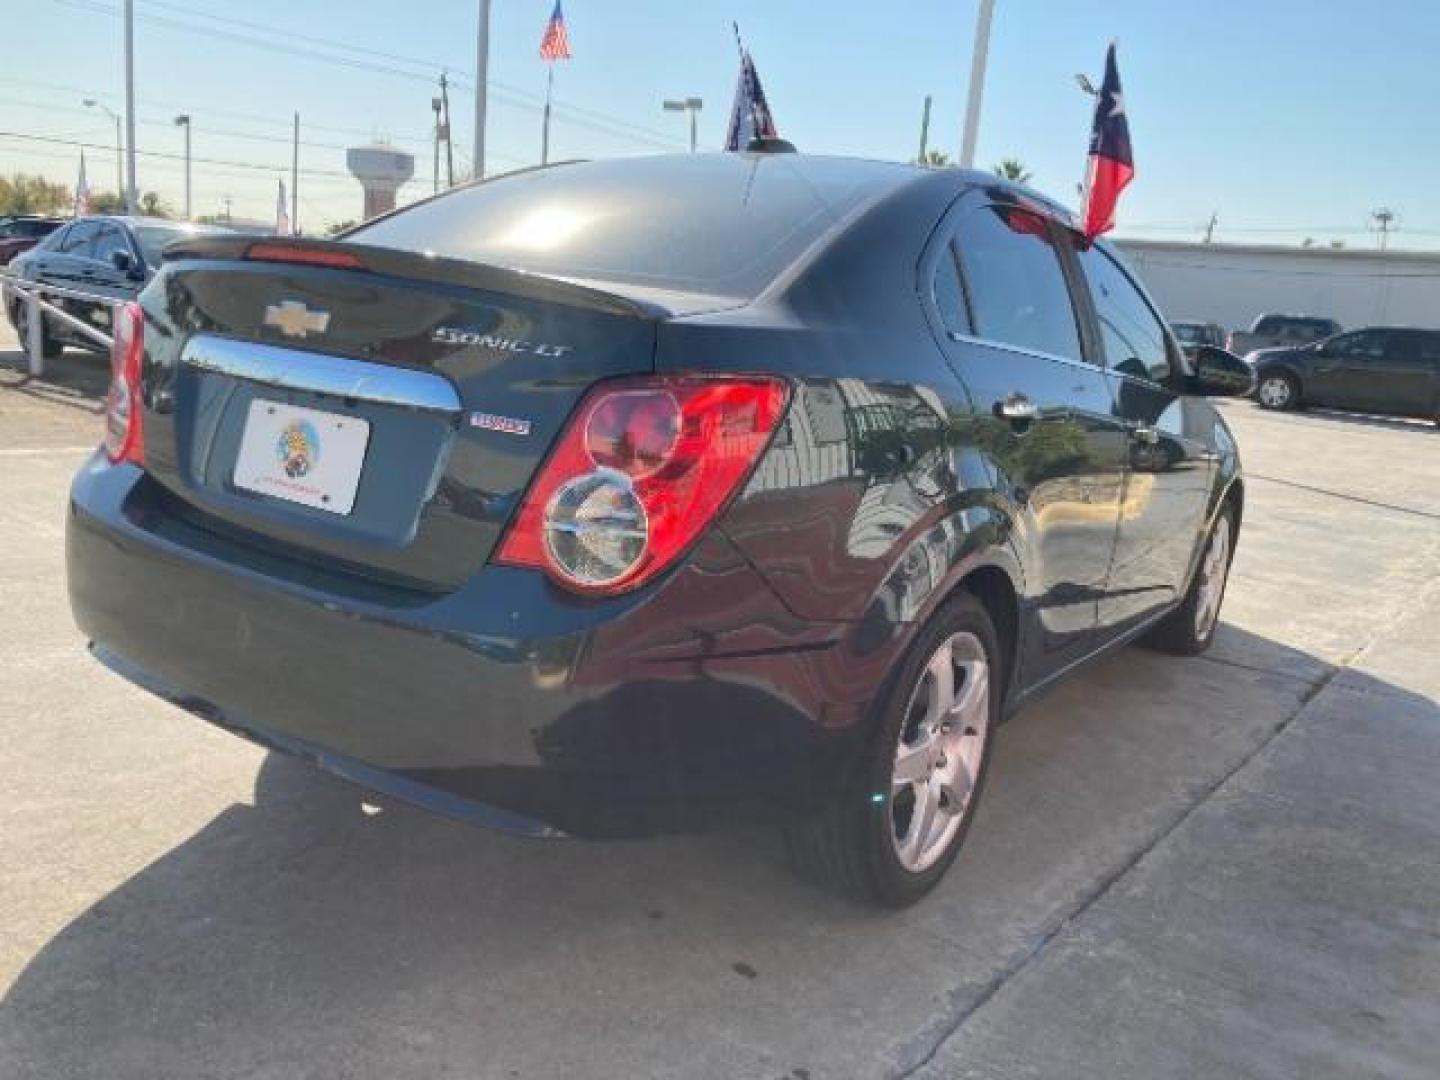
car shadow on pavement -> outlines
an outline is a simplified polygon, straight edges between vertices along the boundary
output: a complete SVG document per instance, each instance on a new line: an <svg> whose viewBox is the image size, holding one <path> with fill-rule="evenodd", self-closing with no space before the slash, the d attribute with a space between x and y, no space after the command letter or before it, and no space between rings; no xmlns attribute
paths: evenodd
<svg viewBox="0 0 1440 1080"><path fill-rule="evenodd" d="M107 359L99 354L73 348L66 349L59 358L46 361L44 375L36 376L29 375L27 355L18 348L0 349L0 390L22 393L50 402L96 412L100 412L109 384L109 368Z"/></svg>
<svg viewBox="0 0 1440 1080"><path fill-rule="evenodd" d="M1434 435L1440 433L1440 426L1433 421L1419 418L1399 417L1359 412L1351 412L1319 407L1305 407L1298 415L1324 421L1346 425Z"/></svg>
<svg viewBox="0 0 1440 1080"><path fill-rule="evenodd" d="M1016 717L1000 734L987 797L963 856L936 894L909 912L872 913L794 878L777 839L768 830L608 844L530 841L498 835L400 805L370 805L358 790L295 760L271 754L258 772L253 805L236 804L71 920L30 960L0 1004L0 1058L6 1078L47 1077L558 1076L566 1053L581 1055L569 1075L750 1075L764 1053L812 1050L814 1075L869 1075L925 1052L935 1009L962 1009L1042 944L1262 746L1336 670L1312 656L1227 626L1210 657L1187 661L1127 648ZM1352 671L1360 689L1403 693ZM689 1040L688 1067L664 1038ZM751 1056L715 1058L721 1046L752 1048ZM784 1019L796 1007L809 1010L804 1025ZM625 1068L627 1039L640 1057Z"/></svg>

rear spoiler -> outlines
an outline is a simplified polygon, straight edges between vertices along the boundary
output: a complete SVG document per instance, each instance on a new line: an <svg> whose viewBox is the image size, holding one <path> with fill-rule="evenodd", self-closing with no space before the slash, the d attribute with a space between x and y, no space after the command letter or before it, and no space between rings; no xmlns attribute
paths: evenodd
<svg viewBox="0 0 1440 1080"><path fill-rule="evenodd" d="M619 316L646 319L663 318L669 313L663 308L558 278L503 267L397 249L330 240L237 234L209 234L176 241L166 246L162 254L166 263L188 260L227 261L252 261L320 267L359 274L377 274L417 281L493 291Z"/></svg>

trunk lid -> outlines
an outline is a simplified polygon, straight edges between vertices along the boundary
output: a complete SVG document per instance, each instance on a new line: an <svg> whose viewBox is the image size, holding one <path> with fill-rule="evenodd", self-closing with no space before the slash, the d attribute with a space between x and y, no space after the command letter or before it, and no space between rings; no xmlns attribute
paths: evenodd
<svg viewBox="0 0 1440 1080"><path fill-rule="evenodd" d="M398 251L315 241L272 243L229 237L186 242L167 251L168 266L144 294L147 354L143 384L146 470L158 484L160 508L276 553L398 585L433 591L452 590L481 569L537 467L585 389L599 378L653 371L657 308L593 289L525 274ZM351 268L246 258L258 246L278 257L356 259Z"/></svg>

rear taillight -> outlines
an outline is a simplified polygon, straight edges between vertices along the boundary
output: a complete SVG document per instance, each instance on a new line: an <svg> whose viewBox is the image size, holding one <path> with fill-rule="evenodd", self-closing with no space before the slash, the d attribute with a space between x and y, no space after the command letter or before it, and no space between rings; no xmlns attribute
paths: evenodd
<svg viewBox="0 0 1440 1080"><path fill-rule="evenodd" d="M260 241L250 244L243 257L248 260L308 265L339 269L364 269L362 260L353 252L326 247L312 247L277 241Z"/></svg>
<svg viewBox="0 0 1440 1080"><path fill-rule="evenodd" d="M750 472L782 418L789 390L784 380L764 377L715 378L676 376L618 380L597 386L582 402L525 497L494 559L500 564L538 568L563 585L588 593L612 594L635 588L670 566L714 519Z"/></svg>
<svg viewBox="0 0 1440 1080"><path fill-rule="evenodd" d="M104 445L111 463L130 462L143 465L144 461L140 391L140 381L144 344L144 312L137 302L129 302L115 310L111 356L111 380L106 399Z"/></svg>

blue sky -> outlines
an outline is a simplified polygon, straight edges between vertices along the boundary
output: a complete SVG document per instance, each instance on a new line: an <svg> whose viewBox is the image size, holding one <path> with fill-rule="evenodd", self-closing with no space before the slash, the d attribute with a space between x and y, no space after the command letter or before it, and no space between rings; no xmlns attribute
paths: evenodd
<svg viewBox="0 0 1440 1080"><path fill-rule="evenodd" d="M1197 237L1213 210L1222 241L1344 240L1351 247L1372 245L1366 218L1379 205L1398 213L1396 246L1440 248L1440 121L1440 6L1425 0L1269 0L1156 3L1152 0L998 0L979 146L981 165L1016 155L1033 171L1036 186L1070 203L1083 165L1091 102L1073 84L1077 70L1098 79L1107 40L1117 38L1139 174L1121 206L1119 235ZM356 216L359 188L344 175L343 146L383 135L417 154L417 177L401 198L428 193L430 98L442 67L456 76L454 117L461 167L469 162L476 0L247 0L137 0L138 147L177 154L183 144L170 119L182 110L194 116L194 155L227 163L195 165L195 212L215 212L228 195L238 216L273 216L276 177L288 169L290 114L302 113L302 226ZM574 60L557 68L553 156L600 156L685 148L685 119L659 109L664 96L702 95L701 144L716 147L722 136L737 67L729 20L737 19L758 65L782 134L807 151L907 159L916 153L922 98L934 95L931 145L954 153L958 145L976 9L975 0L805 3L780 0L567 0ZM79 104L88 95L122 107L119 0L4 0L10 41L44 42L44 48L8 49L0 78L0 131L112 145L108 118ZM545 70L536 49L553 0L493 0L490 170L537 161ZM0 135L1 170L35 170L72 183L78 150ZM140 183L178 206L183 191L179 161L141 158ZM114 187L113 152L87 151L92 188Z"/></svg>

